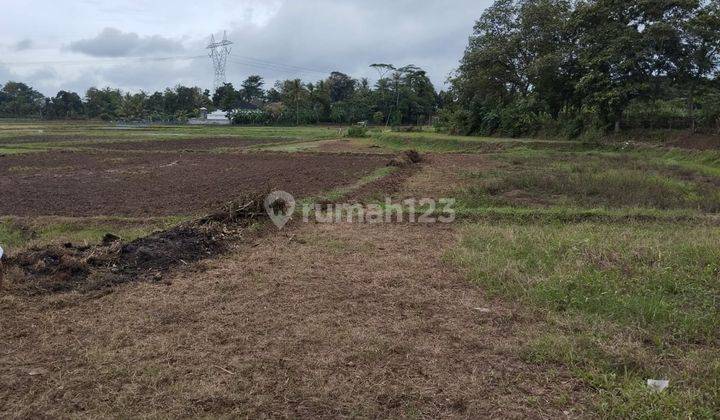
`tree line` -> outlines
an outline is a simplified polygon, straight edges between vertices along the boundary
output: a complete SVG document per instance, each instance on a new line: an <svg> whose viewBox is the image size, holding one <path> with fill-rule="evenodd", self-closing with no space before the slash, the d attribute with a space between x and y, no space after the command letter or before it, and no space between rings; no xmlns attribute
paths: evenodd
<svg viewBox="0 0 720 420"><path fill-rule="evenodd" d="M381 76L372 87L367 79L355 79L341 72L332 72L327 78L314 82L304 82L299 79L279 81L267 90L262 76L251 75L237 88L230 82L212 92L195 87L178 86L150 94L145 92L127 93L111 88L89 88L82 97L76 92L60 91L53 97L46 97L24 83L10 82L0 87L0 118L87 119L162 122L183 122L198 116L201 108L225 111L237 124L281 124L356 123L362 121L390 125L427 123L437 111L439 96L424 70L412 65L397 68L389 64L373 64Z"/></svg>
<svg viewBox="0 0 720 420"><path fill-rule="evenodd" d="M624 128L710 128L720 133L720 83L718 79L720 64L720 2L690 0L497 0L478 20L458 69L451 79L451 89L445 94L439 124L443 128L461 134L528 136L543 134L573 137L586 133L619 131Z"/></svg>
<svg viewBox="0 0 720 420"><path fill-rule="evenodd" d="M437 93L425 71L414 65L399 67L381 63L372 65L379 77L375 84L336 71L316 83L295 79L279 81L267 90L261 76L251 75L237 87L229 83L212 92L184 86L153 93L124 93L117 89L89 89L82 98L75 92L61 91L50 99L21 83L9 82L0 88L0 117L97 118L108 120L184 121L197 115L200 108L225 110L237 124L299 124L368 122L385 125L427 124L433 116L437 128L458 134L573 137L606 133L629 128L710 130L720 132L720 1L710 0L497 0L477 21L457 70L451 75L449 91Z"/></svg>

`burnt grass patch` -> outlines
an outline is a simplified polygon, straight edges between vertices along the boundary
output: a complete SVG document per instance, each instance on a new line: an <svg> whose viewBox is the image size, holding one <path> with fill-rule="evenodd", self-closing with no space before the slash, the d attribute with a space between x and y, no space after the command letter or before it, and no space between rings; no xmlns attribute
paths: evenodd
<svg viewBox="0 0 720 420"><path fill-rule="evenodd" d="M8 289L20 294L31 295L76 291L85 293L106 289L119 284L139 280L161 281L165 273L173 269L219 255L229 250L232 245L241 241L248 236L248 228L254 224L261 224L268 218L262 203L270 190L259 194L252 193L237 201L229 203L220 210L181 224L169 229L127 242L112 234L106 234L101 243L93 246L78 246L71 243L57 244L31 248L8 258L0 268L8 281ZM380 192L390 194L399 190L402 184L417 168L416 164L423 160L418 153L403 153L396 159L403 159L408 162L395 172L374 181L344 195L343 199L361 201Z"/></svg>
<svg viewBox="0 0 720 420"><path fill-rule="evenodd" d="M108 233L101 244L93 246L77 246L71 243L60 245L55 244L32 248L5 259L1 268L7 283L6 288L18 294L31 295L73 291L88 292L109 288L115 285L137 280L161 280L164 273L174 268L209 258L227 251L232 244L242 240L248 236L248 227L255 223L261 223L266 217L262 204L264 195L255 195L238 202L229 204L222 211L191 221L180 224L170 229L125 243L118 237Z"/></svg>

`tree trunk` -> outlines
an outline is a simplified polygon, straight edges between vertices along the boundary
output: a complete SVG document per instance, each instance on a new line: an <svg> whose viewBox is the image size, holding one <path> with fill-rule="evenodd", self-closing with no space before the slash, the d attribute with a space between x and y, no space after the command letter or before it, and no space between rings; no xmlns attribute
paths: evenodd
<svg viewBox="0 0 720 420"><path fill-rule="evenodd" d="M621 131L621 122L619 118L615 120L614 130L615 134L619 134Z"/></svg>
<svg viewBox="0 0 720 420"><path fill-rule="evenodd" d="M688 97L688 113L690 120L690 130L691 134L696 134L696 125L694 107L695 109L694 100L694 90L691 86Z"/></svg>

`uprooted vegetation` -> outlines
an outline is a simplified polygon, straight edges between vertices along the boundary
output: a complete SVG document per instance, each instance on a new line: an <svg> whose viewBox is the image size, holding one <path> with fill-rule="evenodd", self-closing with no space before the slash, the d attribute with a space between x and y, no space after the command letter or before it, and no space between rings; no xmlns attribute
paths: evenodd
<svg viewBox="0 0 720 420"><path fill-rule="evenodd" d="M112 234L107 234L101 244L78 246L71 243L31 248L7 259L4 264L8 289L25 294L38 294L76 290L86 292L138 279L151 278L157 280L162 278L163 273L177 266L199 261L226 251L232 243L242 239L248 227L265 217L262 202L264 195L257 195L227 205L224 210L198 219L182 223L169 229L127 242Z"/></svg>
<svg viewBox="0 0 720 420"><path fill-rule="evenodd" d="M407 150L393 158L388 164L388 166L403 167L415 164L422 162L423 158L419 152L415 150Z"/></svg>

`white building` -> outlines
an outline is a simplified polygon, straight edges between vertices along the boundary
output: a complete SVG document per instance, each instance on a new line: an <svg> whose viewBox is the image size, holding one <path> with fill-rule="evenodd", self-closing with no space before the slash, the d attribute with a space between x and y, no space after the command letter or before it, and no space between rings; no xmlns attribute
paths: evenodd
<svg viewBox="0 0 720 420"><path fill-rule="evenodd" d="M211 113L208 113L206 108L200 108L200 118L194 118L189 120L187 124L194 125L229 125L231 122L224 111L218 110Z"/></svg>

